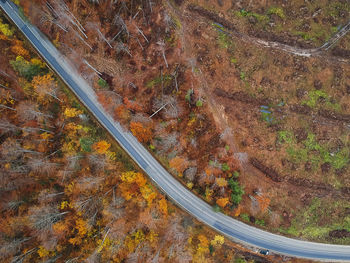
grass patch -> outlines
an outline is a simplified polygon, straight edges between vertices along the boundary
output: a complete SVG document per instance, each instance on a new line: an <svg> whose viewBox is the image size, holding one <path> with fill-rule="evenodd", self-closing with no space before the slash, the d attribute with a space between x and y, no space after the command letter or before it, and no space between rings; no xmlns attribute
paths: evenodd
<svg viewBox="0 0 350 263"><path fill-rule="evenodd" d="M279 7L273 7L269 8L269 9L267 13L268 15L272 15L272 14L276 15L282 19L285 19L286 17L283 9Z"/></svg>
<svg viewBox="0 0 350 263"><path fill-rule="evenodd" d="M168 87L170 85L173 78L170 74L165 74L167 75L159 76L146 83L146 87L148 88L152 88L156 86L161 84L163 80L163 85L164 87Z"/></svg>
<svg viewBox="0 0 350 263"><path fill-rule="evenodd" d="M323 241L327 239L330 231L340 229L345 229L350 231L350 217L349 215L344 218L343 212L350 208L350 204L346 201L322 200L318 198L314 198L309 206L304 211L300 211L292 221L290 228L280 228L279 230L280 232L294 236L300 236L317 241ZM343 242L343 240L339 240L336 242Z"/></svg>

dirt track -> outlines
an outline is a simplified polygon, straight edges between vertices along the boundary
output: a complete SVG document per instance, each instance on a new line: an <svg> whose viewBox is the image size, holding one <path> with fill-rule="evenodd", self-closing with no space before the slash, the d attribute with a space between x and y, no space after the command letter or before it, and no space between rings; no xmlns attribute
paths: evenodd
<svg viewBox="0 0 350 263"><path fill-rule="evenodd" d="M324 57L331 60L341 62L346 62L349 60L348 57L339 57L339 53L337 57L330 57L324 54L329 49L350 31L350 21L334 35L326 42L320 47L316 48L302 48L297 46L293 46L289 45L290 41L283 39L277 39L281 42L274 41L278 37L274 37L271 42L271 38L267 40L254 37L240 33L232 22L226 20L225 18L221 17L215 13L207 10L202 7L191 4L187 8L190 12L195 13L201 16L221 25L230 32L223 30L225 33L234 37L237 37L244 41L251 43L254 43L263 47L276 49L292 54L299 56L307 57L316 56L320 57Z"/></svg>

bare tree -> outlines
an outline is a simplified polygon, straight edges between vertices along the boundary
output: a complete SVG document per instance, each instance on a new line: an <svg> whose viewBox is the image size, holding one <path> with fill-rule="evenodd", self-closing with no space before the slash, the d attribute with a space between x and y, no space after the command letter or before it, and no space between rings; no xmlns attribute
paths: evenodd
<svg viewBox="0 0 350 263"><path fill-rule="evenodd" d="M157 43L157 45L159 45L160 52L162 53L162 56L164 60L166 67L167 68L168 68L168 64L165 54L165 43L163 39L161 41L160 39Z"/></svg>
<svg viewBox="0 0 350 263"><path fill-rule="evenodd" d="M17 159L26 153L34 155L40 155L41 153L23 148L19 142L18 141L11 138L7 138L3 144L1 146L0 152L3 157L3 160L7 160L9 161Z"/></svg>
<svg viewBox="0 0 350 263"><path fill-rule="evenodd" d="M23 244L24 243L29 240L31 239L29 238L16 238L9 241L5 241L1 242L2 244L0 247L0 261L1 259L4 263L6 260L6 259L11 257L19 252Z"/></svg>
<svg viewBox="0 0 350 263"><path fill-rule="evenodd" d="M164 135L164 131L161 135L160 133L160 140L156 140L155 143L157 147L158 148L159 148L161 153L165 153L178 147L178 134L175 132L169 133L171 134Z"/></svg>
<svg viewBox="0 0 350 263"><path fill-rule="evenodd" d="M153 102L153 108L154 112L151 116L153 117L156 114L161 111L164 118L171 119L176 118L181 114L182 110L180 106L178 105L177 100L175 97L166 95L163 95L163 96L155 98Z"/></svg>
<svg viewBox="0 0 350 263"><path fill-rule="evenodd" d="M91 196L82 200L75 202L75 206L78 211L82 212L83 216L87 219L90 225L95 225L97 214L101 211L102 207L102 202L101 198L95 196Z"/></svg>
<svg viewBox="0 0 350 263"><path fill-rule="evenodd" d="M112 42L124 31L127 35L128 39L130 36L130 34L128 29L123 19L118 15L116 15L113 20L112 24L120 27L121 28L119 32L112 38L111 42Z"/></svg>
<svg viewBox="0 0 350 263"><path fill-rule="evenodd" d="M106 155L96 154L89 154L88 156L88 160L91 166L93 171L103 171L107 163L107 160Z"/></svg>
<svg viewBox="0 0 350 263"><path fill-rule="evenodd" d="M121 53L122 52L127 53L131 58L132 56L132 55L129 49L125 44L121 42L117 42L116 47L115 45L115 50L116 48L117 53Z"/></svg>
<svg viewBox="0 0 350 263"><path fill-rule="evenodd" d="M4 134L10 132L14 132L20 130L20 127L17 126L8 121L6 118L2 118L1 120L0 118L0 126L1 134Z"/></svg>
<svg viewBox="0 0 350 263"><path fill-rule="evenodd" d="M69 213L67 212L59 212L57 208L57 206L46 206L42 207L34 207L30 209L30 217L31 224L34 229L39 232L51 231L53 224L61 220L65 214Z"/></svg>
<svg viewBox="0 0 350 263"><path fill-rule="evenodd" d="M53 117L51 115L43 113L38 110L37 109L37 105L29 101L22 101L17 105L16 109L17 111L17 115L21 121L29 121L34 120L41 121L46 120Z"/></svg>

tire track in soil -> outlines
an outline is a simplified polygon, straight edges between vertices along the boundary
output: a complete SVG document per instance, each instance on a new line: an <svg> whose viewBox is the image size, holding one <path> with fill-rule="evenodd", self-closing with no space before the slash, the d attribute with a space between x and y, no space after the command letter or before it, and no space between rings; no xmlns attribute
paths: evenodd
<svg viewBox="0 0 350 263"><path fill-rule="evenodd" d="M274 49L286 52L297 56L310 57L320 57L334 62L347 63L349 62L349 58L345 57L324 55L324 53L330 49L333 46L350 31L350 21L344 26L326 42L320 47L316 48L302 48L274 41L270 41L250 36L239 32L234 24L219 15L200 6L190 4L186 7L191 13L195 13L202 17L203 17L221 25L231 31L221 30L226 34L232 37L238 38L245 42L255 44L267 48Z"/></svg>

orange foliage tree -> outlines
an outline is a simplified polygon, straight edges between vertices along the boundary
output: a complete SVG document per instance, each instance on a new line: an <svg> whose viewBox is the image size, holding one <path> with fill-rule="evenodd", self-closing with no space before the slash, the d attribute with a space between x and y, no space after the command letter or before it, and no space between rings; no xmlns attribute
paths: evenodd
<svg viewBox="0 0 350 263"><path fill-rule="evenodd" d="M216 200L216 202L220 207L224 208L229 202L229 198L220 198Z"/></svg>
<svg viewBox="0 0 350 263"><path fill-rule="evenodd" d="M18 56L21 56L27 59L29 58L29 54L28 50L24 49L24 48L21 41L17 40L16 41L15 39L14 44L11 48L11 51Z"/></svg>
<svg viewBox="0 0 350 263"><path fill-rule="evenodd" d="M260 208L262 212L265 212L269 206L270 202L270 199L267 197L262 196L258 196L257 199L259 203Z"/></svg>
<svg viewBox="0 0 350 263"><path fill-rule="evenodd" d="M181 157L176 156L176 157L170 160L169 165L172 168L177 171L179 176L181 177L183 172L187 167L188 165L188 161L185 159Z"/></svg>
<svg viewBox="0 0 350 263"><path fill-rule="evenodd" d="M131 101L127 98L125 97L124 99L124 103L127 109L135 111L141 111L142 109L140 105L135 102Z"/></svg>
<svg viewBox="0 0 350 263"><path fill-rule="evenodd" d="M100 141L96 143L92 146L93 149L100 154L102 154L106 153L106 151L110 148L111 144L103 140L101 141Z"/></svg>
<svg viewBox="0 0 350 263"><path fill-rule="evenodd" d="M138 122L131 122L130 125L130 129L133 134L140 142L144 143L148 143L151 141L152 137L152 132L150 128L148 127L144 127L144 125L142 123Z"/></svg>

